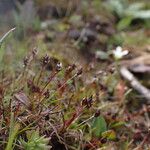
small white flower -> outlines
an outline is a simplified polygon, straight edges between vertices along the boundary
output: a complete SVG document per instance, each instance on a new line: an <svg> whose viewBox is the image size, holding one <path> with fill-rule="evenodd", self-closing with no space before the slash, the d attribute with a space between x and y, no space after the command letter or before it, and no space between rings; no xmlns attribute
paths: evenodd
<svg viewBox="0 0 150 150"><path fill-rule="evenodd" d="M113 54L115 59L118 60L122 58L124 58L122 57L126 55L130 52L127 50L123 50L122 47L118 46L118 48L117 46L115 50L113 50Z"/></svg>

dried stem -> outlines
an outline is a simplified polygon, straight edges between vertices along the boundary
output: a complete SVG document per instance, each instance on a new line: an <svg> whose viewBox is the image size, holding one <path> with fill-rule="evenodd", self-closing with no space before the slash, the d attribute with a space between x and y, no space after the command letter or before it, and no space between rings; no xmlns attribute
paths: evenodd
<svg viewBox="0 0 150 150"><path fill-rule="evenodd" d="M148 103L150 103L150 90L143 86L134 76L126 67L121 67L120 72L123 77L128 81L129 81L132 87L142 95L148 100Z"/></svg>

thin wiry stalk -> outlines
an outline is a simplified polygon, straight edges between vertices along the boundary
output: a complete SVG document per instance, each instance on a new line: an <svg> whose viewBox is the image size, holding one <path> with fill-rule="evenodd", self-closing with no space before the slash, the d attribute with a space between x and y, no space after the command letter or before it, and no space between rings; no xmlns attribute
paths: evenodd
<svg viewBox="0 0 150 150"><path fill-rule="evenodd" d="M41 93L45 92L44 91L53 79L58 73L59 72L54 72L51 76L48 81L43 88Z"/></svg>
<svg viewBox="0 0 150 150"><path fill-rule="evenodd" d="M42 66L39 76L37 80L37 87L38 85L40 80L42 76L43 72L45 68L45 67Z"/></svg>
<svg viewBox="0 0 150 150"><path fill-rule="evenodd" d="M7 33L6 32L0 40L0 49L1 47L1 46L4 40L7 38L9 34L13 32L16 28L11 28L13 29L10 29Z"/></svg>

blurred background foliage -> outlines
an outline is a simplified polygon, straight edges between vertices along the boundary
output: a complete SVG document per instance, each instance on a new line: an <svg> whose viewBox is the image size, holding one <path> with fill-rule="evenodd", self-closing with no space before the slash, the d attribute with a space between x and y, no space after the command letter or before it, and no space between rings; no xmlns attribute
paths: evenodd
<svg viewBox="0 0 150 150"><path fill-rule="evenodd" d="M115 46L120 45L128 47L133 47L133 45L137 45L136 49L141 49L137 53L149 49L148 45L150 44L149 36L150 20L150 0L82 0L24 0L1 0L0 5L0 33L1 35L9 29L13 27L17 27L15 33L15 38L13 35L13 41L10 45L16 50L15 43L19 43L18 40L22 40L22 43L18 45L20 50L17 55L20 55L24 53L24 44L27 47L38 45L38 47L43 47L46 49L57 49L59 52L61 48L62 53L66 53L64 49L71 49L66 47L67 44L70 47L69 41L75 40L72 50L75 54L76 49L81 49L81 54L87 56L89 52L93 54L97 50L101 51L101 59L106 58L107 53L108 49L111 49ZM63 39L67 37L68 43L64 46ZM57 42L61 43L58 48ZM140 44L140 48L138 47ZM16 58L20 58L19 56Z"/></svg>

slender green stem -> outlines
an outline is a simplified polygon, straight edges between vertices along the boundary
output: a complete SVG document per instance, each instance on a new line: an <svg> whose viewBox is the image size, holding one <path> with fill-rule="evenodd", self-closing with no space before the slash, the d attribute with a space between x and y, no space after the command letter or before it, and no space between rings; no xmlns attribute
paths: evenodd
<svg viewBox="0 0 150 150"><path fill-rule="evenodd" d="M5 150L12 150L13 148L13 142L15 139L18 132L20 128L20 124L18 123L14 123L14 113L11 112L10 128L8 142L6 147Z"/></svg>

